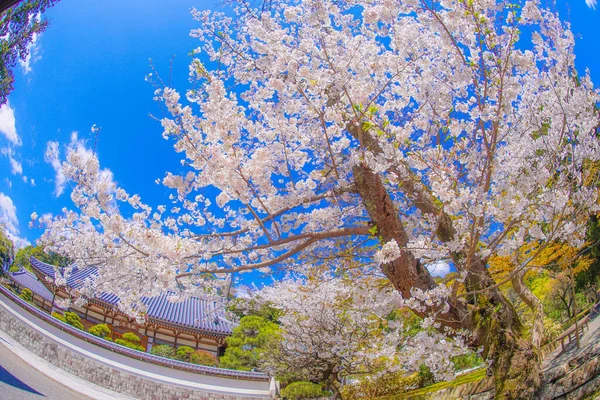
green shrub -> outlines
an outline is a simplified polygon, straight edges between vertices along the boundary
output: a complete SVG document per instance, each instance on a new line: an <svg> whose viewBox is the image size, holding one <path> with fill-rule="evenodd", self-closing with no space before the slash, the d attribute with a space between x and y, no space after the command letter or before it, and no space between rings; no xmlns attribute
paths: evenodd
<svg viewBox="0 0 600 400"><path fill-rule="evenodd" d="M168 345L163 344L161 345L153 345L150 351L151 354L163 357L172 359L175 358L175 349L172 347Z"/></svg>
<svg viewBox="0 0 600 400"><path fill-rule="evenodd" d="M93 326L88 329L88 332L93 335L108 340L112 340L112 333L108 325L103 323L104 324L98 324Z"/></svg>
<svg viewBox="0 0 600 400"><path fill-rule="evenodd" d="M281 393L283 397L290 400L305 399L317 398L331 395L329 392L323 390L321 385L310 382L303 381L299 381L289 384L287 387L283 389Z"/></svg>
<svg viewBox="0 0 600 400"><path fill-rule="evenodd" d="M141 344L141 339L135 334L131 332L126 332L128 333L123 334L121 338L115 340L114 342L121 345L125 346L129 348L141 351L145 351L145 349Z"/></svg>
<svg viewBox="0 0 600 400"><path fill-rule="evenodd" d="M191 363L197 363L199 357L195 350L192 347L188 346L182 346L178 347L176 352L175 359Z"/></svg>
<svg viewBox="0 0 600 400"><path fill-rule="evenodd" d="M144 347L138 344L133 343L123 339L115 339L114 342L115 343L132 349L140 351L145 351Z"/></svg>
<svg viewBox="0 0 600 400"><path fill-rule="evenodd" d="M197 350L196 353L198 355L197 364L209 366L218 366L219 362L216 356L206 351L202 350Z"/></svg>
<svg viewBox="0 0 600 400"><path fill-rule="evenodd" d="M127 332L122 335L121 339L130 342L134 344L140 345L141 343L141 339L135 334L131 332Z"/></svg>
<svg viewBox="0 0 600 400"><path fill-rule="evenodd" d="M81 319L76 313L72 312L65 312L64 316L65 320L66 323L78 329L79 329L83 330L84 328L83 323L82 325Z"/></svg>
<svg viewBox="0 0 600 400"><path fill-rule="evenodd" d="M33 299L33 294L31 290L27 288L24 288L21 292L19 296L22 299L28 302L31 302Z"/></svg>
<svg viewBox="0 0 600 400"><path fill-rule="evenodd" d="M61 314L55 311L56 312L52 312L51 316L61 321L66 323L66 321L65 317Z"/></svg>
<svg viewBox="0 0 600 400"><path fill-rule="evenodd" d="M410 375L405 375L403 370L395 372L387 373L376 378L368 377L364 378L356 383L345 385L341 388L342 397L349 400L370 399L403 393L418 387L421 381L418 373L414 373Z"/></svg>

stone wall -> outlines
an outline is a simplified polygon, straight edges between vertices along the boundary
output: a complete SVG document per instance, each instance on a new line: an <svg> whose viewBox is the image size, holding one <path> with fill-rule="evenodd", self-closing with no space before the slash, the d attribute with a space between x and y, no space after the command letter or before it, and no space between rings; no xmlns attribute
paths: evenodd
<svg viewBox="0 0 600 400"><path fill-rule="evenodd" d="M268 394L269 382L259 382L255 381L243 382L243 380L201 376L195 375L196 379L188 377L189 386L184 380L182 385L175 385L119 369L95 359L86 356L84 352L79 352L46 333L55 333L44 321L38 320L40 330L26 322L23 318L32 319L25 316L19 316L21 310L10 300L0 293L0 329L33 353L59 368L85 380L119 393L142 399L163 400L172 399L249 400L269 398ZM210 387L210 379L215 382L215 390L212 394L210 389L201 390L192 386L200 381L204 381L203 387ZM170 370L162 366L167 379L169 374L180 373L171 377L181 382L183 372ZM94 346L72 337L68 342L75 345ZM148 369L152 371L151 375L160 376L161 369L156 366L148 365ZM228 387L228 380L233 392L240 394L232 394L224 393L222 389ZM119 355L107 358L114 361ZM98 347L99 354L106 350ZM253 394L241 394L245 392Z"/></svg>

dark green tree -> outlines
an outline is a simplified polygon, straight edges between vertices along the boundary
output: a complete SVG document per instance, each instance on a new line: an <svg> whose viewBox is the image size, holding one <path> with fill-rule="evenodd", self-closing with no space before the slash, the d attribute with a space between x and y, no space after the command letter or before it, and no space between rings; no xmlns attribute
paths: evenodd
<svg viewBox="0 0 600 400"><path fill-rule="evenodd" d="M30 245L18 250L16 255L15 255L11 271L17 271L22 267L31 271L32 269L30 261L30 257L32 256L43 262L61 267L67 266L72 262L69 259L58 254L50 252L51 253L46 253L43 247Z"/></svg>
<svg viewBox="0 0 600 400"><path fill-rule="evenodd" d="M42 15L47 9L55 4L59 0L27 0L17 4L0 14L0 106L6 103L8 96L14 88L14 78L13 69L19 59L25 61L29 54L29 45L33 40L36 35L44 31L48 25L48 21L37 17Z"/></svg>
<svg viewBox="0 0 600 400"><path fill-rule="evenodd" d="M592 263L588 269L577 274L576 279L577 290L582 291L591 287L596 288L599 283L600 275L600 221L597 215L593 215L588 222L587 237L587 255L592 259Z"/></svg>
<svg viewBox="0 0 600 400"><path fill-rule="evenodd" d="M251 370L259 366L259 362L265 352L270 350L276 348L275 344L280 340L280 326L263 317L250 315L241 318L239 325L233 331L232 335L226 339L227 347L225 353L220 360L220 366L224 368L243 370Z"/></svg>

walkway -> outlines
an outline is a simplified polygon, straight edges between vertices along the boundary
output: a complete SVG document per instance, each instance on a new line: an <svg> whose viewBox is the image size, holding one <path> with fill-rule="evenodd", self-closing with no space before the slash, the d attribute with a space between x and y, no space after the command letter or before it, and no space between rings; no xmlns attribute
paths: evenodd
<svg viewBox="0 0 600 400"><path fill-rule="evenodd" d="M589 319L588 328L580 338L580 347L578 350L574 340L565 347L565 351L561 353L561 349L560 346L553 352L548 355L542 365L542 369L545 371L550 370L563 364L574 357L578 354L587 352L600 341L600 303L590 312Z"/></svg>
<svg viewBox="0 0 600 400"><path fill-rule="evenodd" d="M91 398L106 399L116 399L131 398L115 393L114 390L143 398L179 398L187 396L191 398L234 398L263 399L270 398L270 381L247 380L199 374L152 364L116 353L73 336L36 317L7 298L4 294L0 294L0 342L11 351L17 349L16 354L39 370L45 363L46 369L41 373L59 381L65 386L73 388ZM26 396L19 396L15 399L40 398L35 392L43 393L44 386L20 372L29 369L21 362L22 368L4 367L11 375L6 375L6 384L2 384L6 393L22 393ZM63 400L87 398L79 394L74 397L50 395L46 398ZM54 354L60 354L58 367L50 363ZM85 389L94 387L102 392L88 393ZM69 383L65 383L61 379L67 377L75 378ZM12 398L0 391L0 399ZM66 372L63 368L69 371L77 365L76 372ZM80 387L75 387L73 382L78 380ZM0 365L3 365L3 357L0 352ZM38 348L34 352L29 350L34 347ZM47 388L62 386L55 384ZM162 390L165 397L157 393ZM36 354L42 354L46 361ZM104 389L104 384L112 390ZM79 379L75 374L85 377ZM26 343L27 349L20 342Z"/></svg>
<svg viewBox="0 0 600 400"><path fill-rule="evenodd" d="M90 398L74 391L49 378L30 365L26 363L7 348L6 344L0 339L0 398L4 400L19 400L40 399L45 398L50 399L71 400L88 399Z"/></svg>

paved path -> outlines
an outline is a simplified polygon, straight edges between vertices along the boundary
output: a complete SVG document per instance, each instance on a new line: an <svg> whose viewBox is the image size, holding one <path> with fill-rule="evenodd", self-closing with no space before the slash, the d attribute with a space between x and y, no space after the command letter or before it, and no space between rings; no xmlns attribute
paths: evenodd
<svg viewBox="0 0 600 400"><path fill-rule="evenodd" d="M5 400L20 400L41 399L56 400L84 400L90 398L78 393L46 376L24 361L7 348L9 344L0 339L0 399Z"/></svg>
<svg viewBox="0 0 600 400"><path fill-rule="evenodd" d="M548 355L542 365L542 370L549 370L560 366L567 362L570 359L581 353L587 352L600 341L600 303L590 312L589 319L588 328L580 338L580 348L577 349L575 340L574 340L565 346L565 350L563 353L560 346L553 352Z"/></svg>

